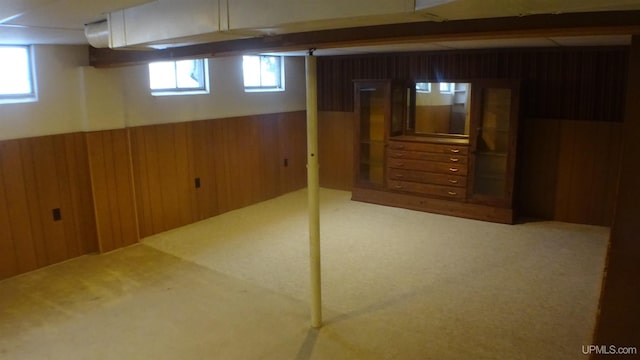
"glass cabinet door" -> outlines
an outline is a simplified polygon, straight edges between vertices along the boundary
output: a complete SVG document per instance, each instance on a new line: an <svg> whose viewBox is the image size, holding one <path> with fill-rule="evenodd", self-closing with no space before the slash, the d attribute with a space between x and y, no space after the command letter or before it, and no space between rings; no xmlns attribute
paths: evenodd
<svg viewBox="0 0 640 360"><path fill-rule="evenodd" d="M400 82L393 82L391 88L391 113L390 136L402 135L405 125L407 110L409 105L407 99L408 94L407 90L408 90L407 86Z"/></svg>
<svg viewBox="0 0 640 360"><path fill-rule="evenodd" d="M376 188L384 186L385 132L389 109L388 82L358 82L355 86L355 104L359 125L357 133L356 163L356 185Z"/></svg>
<svg viewBox="0 0 640 360"><path fill-rule="evenodd" d="M474 199L494 205L511 206L513 191L515 159L515 143L517 135L518 100L518 87L512 82L494 82L477 86L474 90L475 110L474 133L471 139L472 150L471 155L472 177L470 193Z"/></svg>

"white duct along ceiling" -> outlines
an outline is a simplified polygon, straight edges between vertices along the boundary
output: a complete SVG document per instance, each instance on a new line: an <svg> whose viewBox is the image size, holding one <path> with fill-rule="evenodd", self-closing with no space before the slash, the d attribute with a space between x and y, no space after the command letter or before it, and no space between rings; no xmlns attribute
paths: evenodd
<svg viewBox="0 0 640 360"><path fill-rule="evenodd" d="M556 13L640 9L640 0L565 0L561 2L548 0L486 0L482 2L475 0L233 0L159 0L107 13L105 21L86 25L85 34L90 44L95 47L124 48L135 49L154 48L158 49L220 41L292 33L363 26L426 21L438 21L519 16Z"/></svg>
<svg viewBox="0 0 640 360"><path fill-rule="evenodd" d="M181 0L160 0L108 13L105 21L85 25L85 34L90 44L95 47L126 48L163 48L201 43L306 31L384 24L399 22L424 21L425 17L416 12L416 0L410 0L262 0ZM443 0L435 0L436 3L443 3Z"/></svg>

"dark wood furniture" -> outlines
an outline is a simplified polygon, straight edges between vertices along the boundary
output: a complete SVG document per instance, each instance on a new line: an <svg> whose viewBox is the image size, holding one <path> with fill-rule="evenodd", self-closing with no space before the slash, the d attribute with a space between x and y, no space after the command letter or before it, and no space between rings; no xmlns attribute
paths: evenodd
<svg viewBox="0 0 640 360"><path fill-rule="evenodd" d="M355 175L352 199L362 201L462 217L505 223L513 223L515 217L513 199L515 170L519 90L518 82L502 80L469 81L465 83L464 92L468 94L466 124L460 125L463 117L453 85L450 90L451 116L457 124L455 133L437 133L417 132L414 125L420 122L429 123L429 118L416 120L416 106L415 85L392 80L356 80L355 85L355 113L357 117L355 160Z"/></svg>

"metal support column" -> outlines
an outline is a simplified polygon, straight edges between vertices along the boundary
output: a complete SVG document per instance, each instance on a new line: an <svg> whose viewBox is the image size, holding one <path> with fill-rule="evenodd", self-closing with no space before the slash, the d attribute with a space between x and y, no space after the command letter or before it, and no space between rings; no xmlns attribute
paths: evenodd
<svg viewBox="0 0 640 360"><path fill-rule="evenodd" d="M319 206L319 170L317 148L318 150L317 131L317 92L316 59L313 55L313 49L309 49L309 55L305 57L306 77L307 151L308 206L309 218L310 269L311 299L311 327L316 328L321 327L322 323L321 294L321 272Z"/></svg>

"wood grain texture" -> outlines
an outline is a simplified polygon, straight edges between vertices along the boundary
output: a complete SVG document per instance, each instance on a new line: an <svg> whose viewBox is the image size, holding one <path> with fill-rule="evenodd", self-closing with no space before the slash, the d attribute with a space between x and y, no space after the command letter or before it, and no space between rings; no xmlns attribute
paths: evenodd
<svg viewBox="0 0 640 360"><path fill-rule="evenodd" d="M137 208L139 209L140 235L144 237L262 201L304 187L306 183L306 135L305 112L257 115L131 128L132 159ZM200 182L200 188L195 187L196 177ZM283 159L287 159L286 167Z"/></svg>
<svg viewBox="0 0 640 360"><path fill-rule="evenodd" d="M352 81L356 79L396 79L410 81L442 79L450 80L483 79L522 79L522 118L554 118L622 122L628 57L627 47L607 48L591 48L554 49L523 49L417 52L413 53L323 57L318 58L318 108L322 111L353 111Z"/></svg>
<svg viewBox="0 0 640 360"><path fill-rule="evenodd" d="M353 188L354 170L354 133L356 124L354 112L344 112L322 111L318 113L318 145L320 174L320 186L329 188L349 191Z"/></svg>
<svg viewBox="0 0 640 360"><path fill-rule="evenodd" d="M29 271L39 267L38 260L36 255L34 235L32 231L31 222L31 217L29 212L27 196L27 187L24 180L23 166L20 151L20 140L11 140L2 142L2 166L4 178L3 184L6 201L5 205L14 246L17 265L17 270L16 274Z"/></svg>
<svg viewBox="0 0 640 360"><path fill-rule="evenodd" d="M634 344L618 346L638 346L640 342L640 306L640 284L637 279L640 272L640 244L638 235L640 231L640 206L640 170L638 163L640 155L640 101L640 45L640 36L635 35L632 39L630 58L631 68L627 80L629 85L626 96L625 119L621 133L624 150L621 157L621 166L617 189L618 193L612 224L607 263L603 283L597 322L592 344ZM610 355L593 353L591 359L608 359Z"/></svg>
<svg viewBox="0 0 640 360"><path fill-rule="evenodd" d="M0 279L26 272L95 251L97 242L92 199L89 183L88 165L86 161L86 144L81 134L65 134L59 135L4 141L0 143L0 222L0 244L1 254ZM59 209L61 217L57 222L53 217L53 209Z"/></svg>
<svg viewBox="0 0 640 360"><path fill-rule="evenodd" d="M283 194L303 188L307 186L307 171L306 167L307 155L306 111L300 111L300 112L279 113L278 124L278 134L280 150L278 159L279 177L279 184L278 193ZM283 167L285 158L287 161L287 165Z"/></svg>
<svg viewBox="0 0 640 360"><path fill-rule="evenodd" d="M130 153L128 133L126 129L86 133L88 156L91 180L99 247L100 252L107 252L136 243L139 238L138 232L136 210L134 198L132 172L130 162Z"/></svg>
<svg viewBox="0 0 640 360"><path fill-rule="evenodd" d="M600 122L536 119L524 119L522 123L521 142L518 167L518 183L517 198L521 215L530 217L588 224L610 226L613 214L613 208L616 194L615 185L620 165L621 147L621 124L613 122Z"/></svg>

